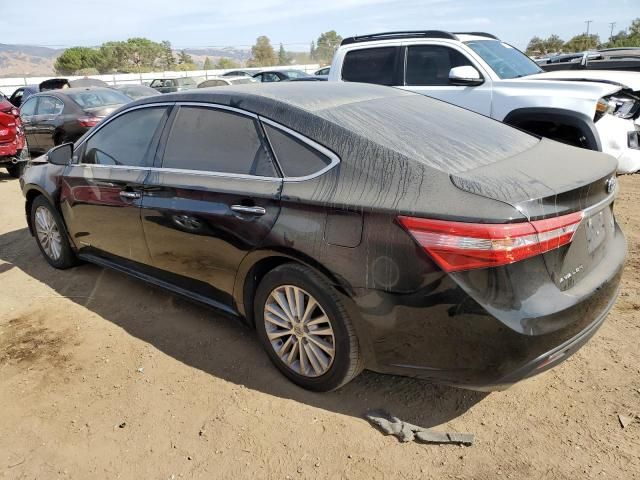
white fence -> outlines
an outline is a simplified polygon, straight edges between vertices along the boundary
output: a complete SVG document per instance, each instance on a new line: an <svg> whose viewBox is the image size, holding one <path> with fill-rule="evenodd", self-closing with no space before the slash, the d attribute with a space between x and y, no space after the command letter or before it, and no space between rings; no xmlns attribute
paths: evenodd
<svg viewBox="0 0 640 480"><path fill-rule="evenodd" d="M319 69L321 65L315 64L310 64L306 65L295 65L279 66L260 68L243 68L190 71L175 71L117 74L93 75L87 77L103 80L110 85L121 84L141 84L145 82L150 82L154 79L159 78L194 77L201 77L203 80L220 75L232 70L238 70L255 71L295 69L304 71L308 73L312 73ZM26 77L0 78L0 91L6 95L11 95L16 88L27 85L36 85L47 79L56 78L55 76L49 76L45 77ZM70 80L85 78L84 76L69 76L59 75L58 77L68 78Z"/></svg>

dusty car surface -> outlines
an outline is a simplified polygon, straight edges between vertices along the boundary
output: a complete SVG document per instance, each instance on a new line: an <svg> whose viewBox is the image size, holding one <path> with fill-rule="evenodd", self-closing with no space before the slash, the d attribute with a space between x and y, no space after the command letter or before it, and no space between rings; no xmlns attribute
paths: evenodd
<svg viewBox="0 0 640 480"><path fill-rule="evenodd" d="M474 389L499 389L556 365L582 346L600 327L616 298L627 246L611 209L617 191L614 158L535 137L474 113L412 92L372 85L323 82L286 82L274 85L225 87L147 98L124 106L74 144L61 145L47 153L48 163L29 167L21 178L28 223L46 261L56 268L68 268L83 260L110 267L217 308L254 326L271 360L290 380L308 389L324 391L340 387L365 369L424 378Z"/></svg>

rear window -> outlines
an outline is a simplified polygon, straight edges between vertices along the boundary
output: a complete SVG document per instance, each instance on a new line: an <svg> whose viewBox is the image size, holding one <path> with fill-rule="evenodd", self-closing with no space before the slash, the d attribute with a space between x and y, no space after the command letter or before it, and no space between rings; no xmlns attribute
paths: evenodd
<svg viewBox="0 0 640 480"><path fill-rule="evenodd" d="M79 92L69 93L67 95L83 109L112 105L125 104L130 102L130 98L118 91L114 90L88 90Z"/></svg>
<svg viewBox="0 0 640 480"><path fill-rule="evenodd" d="M381 47L379 48L361 49L348 52L345 57L342 72L342 77L343 81L370 83L389 86L394 84L396 59L398 52L398 47Z"/></svg>
<svg viewBox="0 0 640 480"><path fill-rule="evenodd" d="M293 136L264 123L264 127L279 164L283 171L285 177L302 177L314 174L322 170L331 164L331 159L325 155Z"/></svg>

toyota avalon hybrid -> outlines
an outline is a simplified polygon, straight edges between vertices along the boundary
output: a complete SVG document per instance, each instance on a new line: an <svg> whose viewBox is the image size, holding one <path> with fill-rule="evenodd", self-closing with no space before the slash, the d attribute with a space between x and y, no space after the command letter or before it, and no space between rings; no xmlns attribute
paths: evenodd
<svg viewBox="0 0 640 480"><path fill-rule="evenodd" d="M46 260L55 268L68 268L83 260L120 271L234 315L254 327L270 359L282 373L301 387L321 391L338 388L366 369L417 377L473 389L501 389L560 363L593 336L615 302L627 247L613 213L616 161L610 156L540 139L474 113L415 93L375 85L286 82L274 85L221 87L140 99L119 109L73 144L65 144L48 151L46 162L32 165L21 179L29 228Z"/></svg>

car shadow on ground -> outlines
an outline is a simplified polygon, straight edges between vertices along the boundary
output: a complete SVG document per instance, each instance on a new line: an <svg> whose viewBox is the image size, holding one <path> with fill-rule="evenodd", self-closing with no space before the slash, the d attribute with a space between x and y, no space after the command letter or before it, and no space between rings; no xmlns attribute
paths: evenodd
<svg viewBox="0 0 640 480"><path fill-rule="evenodd" d="M216 377L262 392L342 414L360 417L368 410L382 408L407 421L426 427L436 426L460 416L488 394L431 384L420 380L365 372L349 384L335 392L323 393L308 392L292 384L273 367L258 341L253 330L204 306L192 303L162 289L154 287L120 273L87 264L63 271L55 270L46 263L29 232L26 228L0 235L0 259L50 287L59 295L69 299L119 326L127 332L177 360Z"/></svg>

